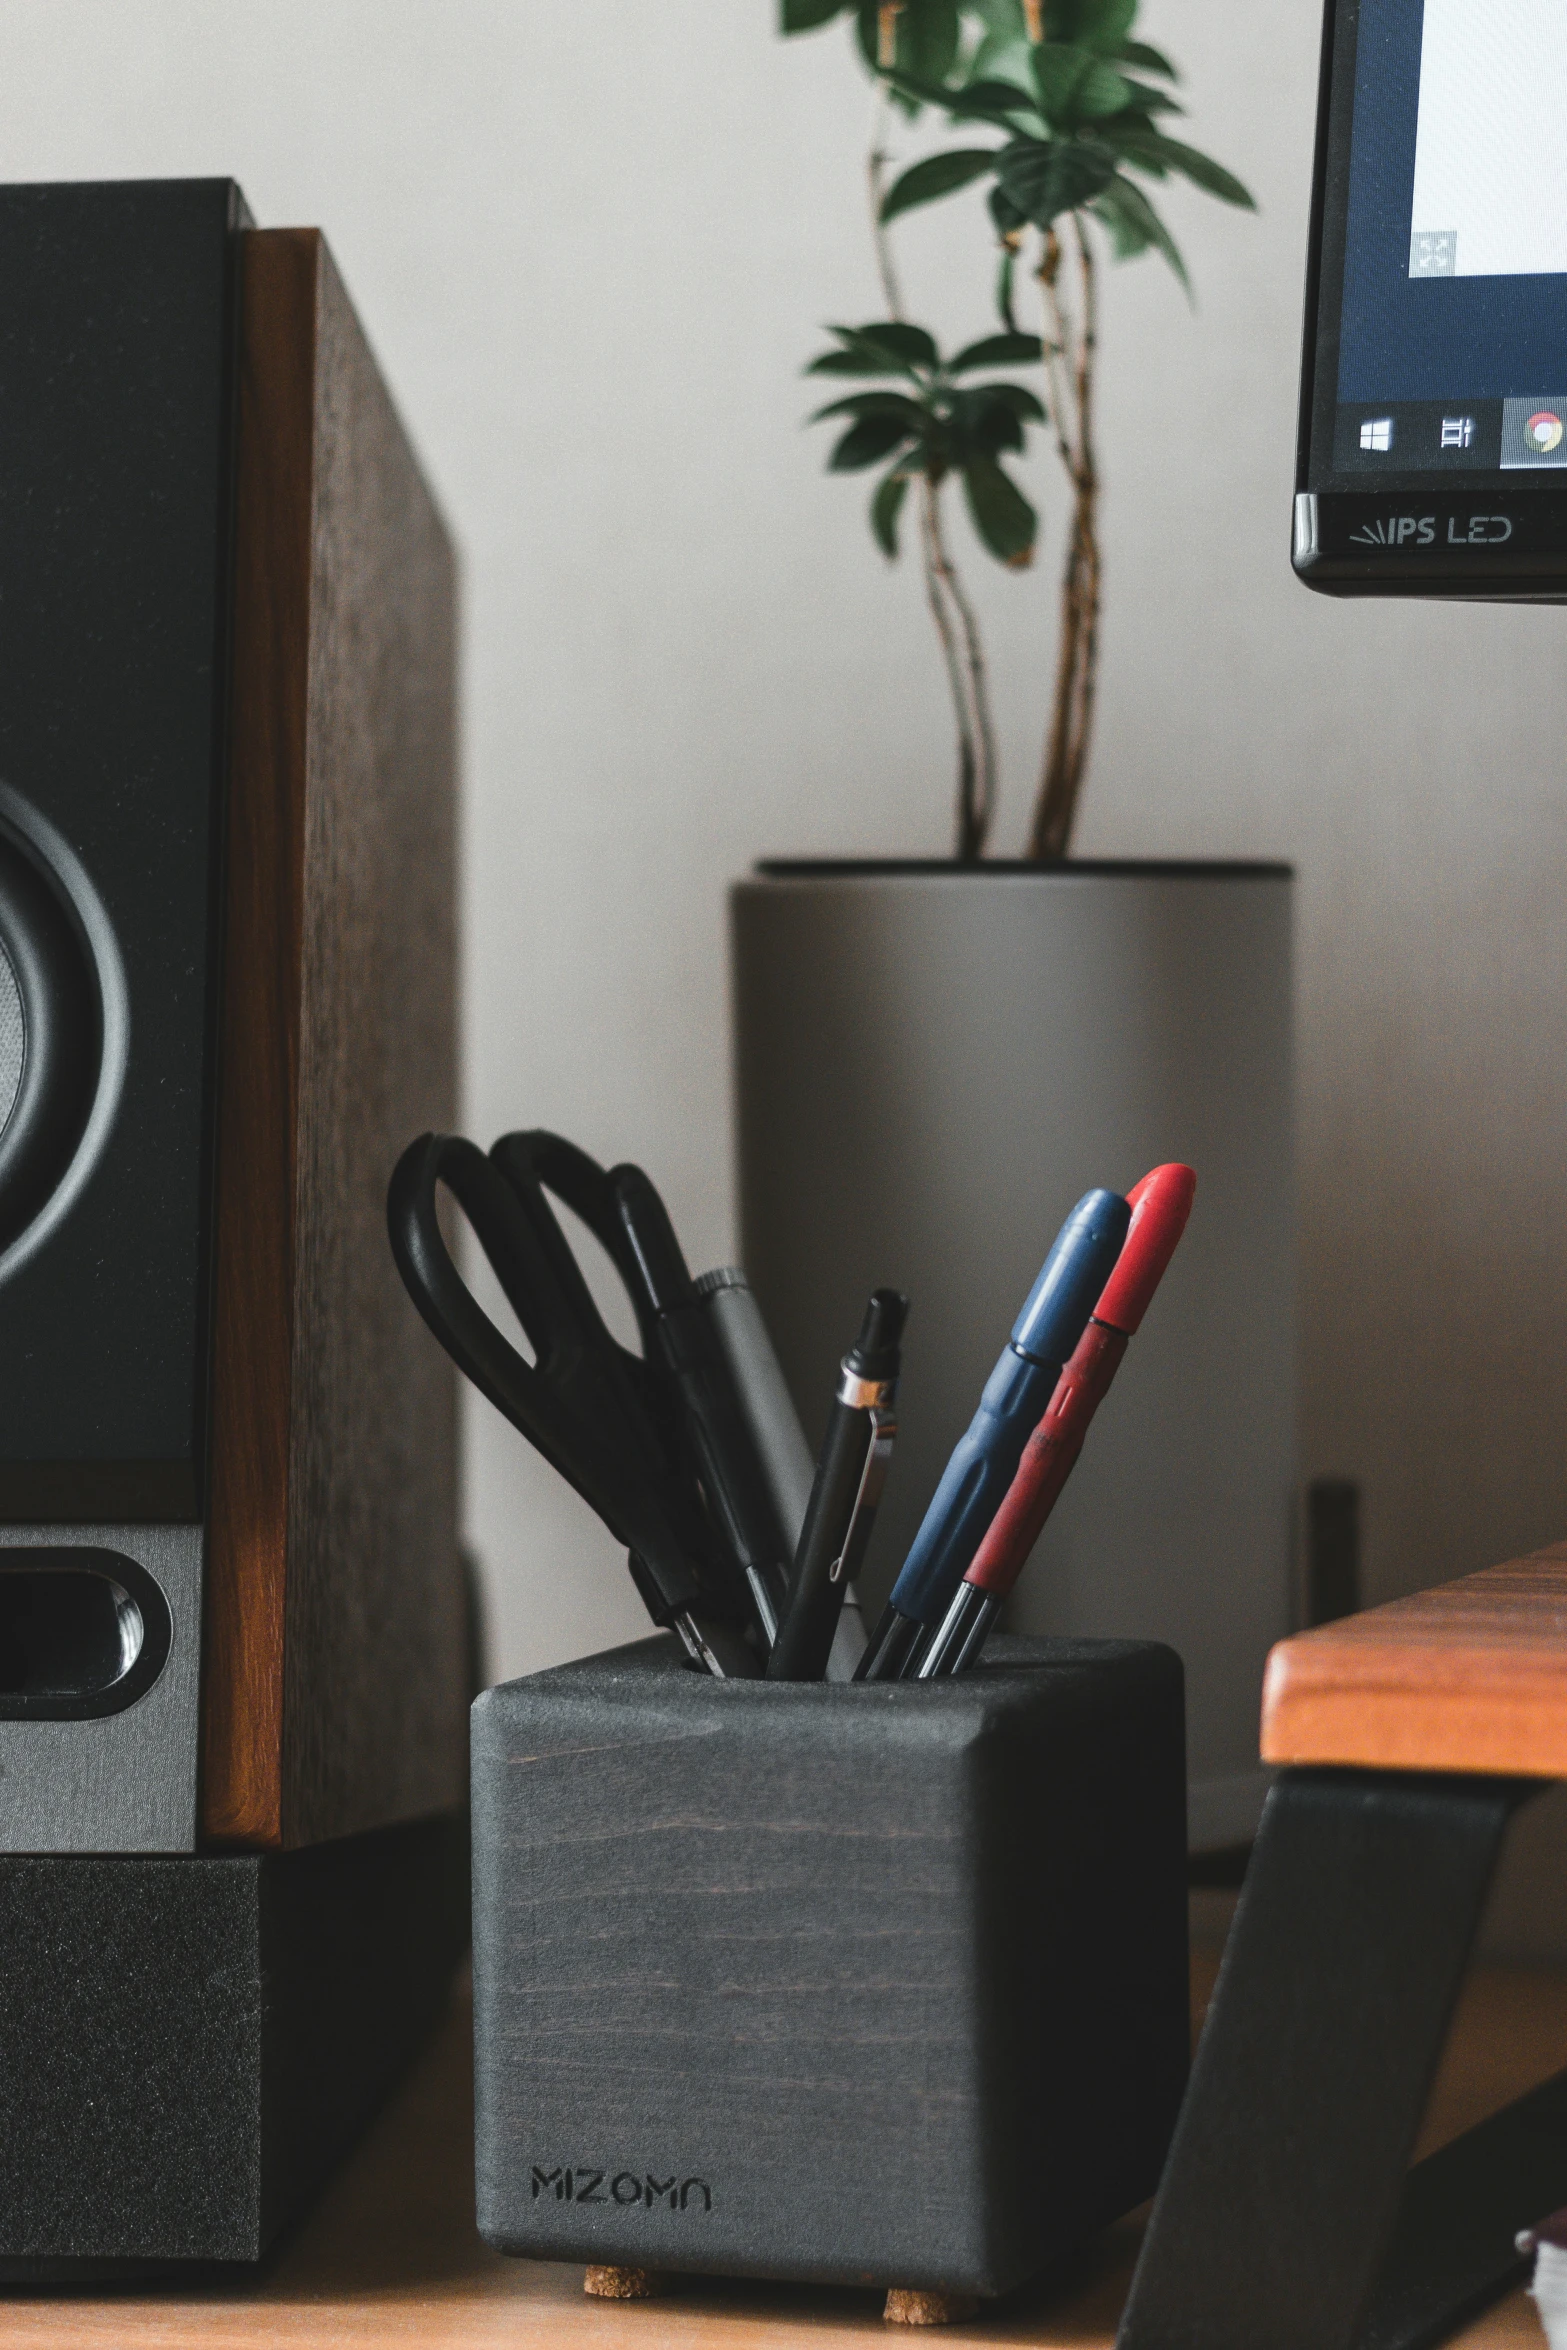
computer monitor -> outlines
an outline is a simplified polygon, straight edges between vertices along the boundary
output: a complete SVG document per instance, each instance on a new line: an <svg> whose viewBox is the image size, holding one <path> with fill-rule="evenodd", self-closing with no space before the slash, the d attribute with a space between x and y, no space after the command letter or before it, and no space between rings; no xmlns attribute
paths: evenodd
<svg viewBox="0 0 1567 2350"><path fill-rule="evenodd" d="M1308 282L1294 531L1294 567L1308 585L1330 593L1530 601L1567 600L1567 7L1562 0L1327 0Z"/></svg>

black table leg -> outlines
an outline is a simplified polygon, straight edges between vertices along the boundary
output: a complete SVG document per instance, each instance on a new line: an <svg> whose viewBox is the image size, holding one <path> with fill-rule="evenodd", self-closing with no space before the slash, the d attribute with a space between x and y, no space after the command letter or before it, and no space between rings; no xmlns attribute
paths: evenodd
<svg viewBox="0 0 1567 2350"><path fill-rule="evenodd" d="M1515 2231L1567 2203L1567 2072L1563 2072L1419 2164L1407 2179L1390 2248L1377 2278L1368 2315L1358 2336L1357 2350L1429 2350L1524 2275L1529 2263L1514 2251Z"/></svg>
<svg viewBox="0 0 1567 2350"><path fill-rule="evenodd" d="M1567 2109L1567 2075L1409 2172L1409 2159L1507 1823L1536 1782L1302 1769L1282 1774L1271 1793L1118 2339L1118 2350L1419 2350L1491 2298L1519 2271L1511 2232L1567 2199L1567 2133L1551 2126Z"/></svg>

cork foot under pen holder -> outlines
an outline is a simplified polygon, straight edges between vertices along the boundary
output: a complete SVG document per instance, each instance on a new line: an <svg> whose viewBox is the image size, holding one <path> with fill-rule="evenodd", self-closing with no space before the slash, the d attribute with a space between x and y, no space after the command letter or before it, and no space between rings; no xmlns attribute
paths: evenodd
<svg viewBox="0 0 1567 2350"><path fill-rule="evenodd" d="M666 1635L488 1691L473 1708L473 1768L478 2221L484 2238L503 2252L637 2274L655 2285L672 2271L890 2288L907 2297L986 2300L1018 2288L1154 2191L1185 2083L1188 2047L1183 1700L1180 1661L1154 1643L994 1640L978 1672L934 1685L724 1684L690 1672Z"/></svg>

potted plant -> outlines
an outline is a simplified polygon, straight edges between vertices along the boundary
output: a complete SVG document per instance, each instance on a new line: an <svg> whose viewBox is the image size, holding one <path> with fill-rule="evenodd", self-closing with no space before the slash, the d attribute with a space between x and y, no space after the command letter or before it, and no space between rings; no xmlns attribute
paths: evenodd
<svg viewBox="0 0 1567 2350"><path fill-rule="evenodd" d="M878 1542L880 1578L889 1578L1062 1214L1091 1181L1129 1183L1155 1160L1184 1157L1200 1170L1199 1208L1172 1289L1022 1591L1021 1621L1059 1629L1154 1633L1181 1647L1190 1671L1198 1840L1219 1843L1247 1834L1256 1799L1254 1698L1265 1647L1286 1628L1293 1433L1290 877L1280 866L1099 863L1069 855L1093 740L1104 581L1095 423L1105 262L1155 254L1187 281L1156 195L1174 177L1239 208L1252 200L1228 170L1179 137L1176 66L1135 31L1139 0L780 0L784 34L812 33L843 18L877 93L866 172L879 316L835 328L806 371L833 392L812 420L836 426L830 469L874 478L870 529L890 561L914 539L958 738L951 862L768 861L732 894L742 1245L809 1424L822 1421L834 1363L869 1285L892 1279L914 1296L899 1462ZM999 788L985 646L954 548L950 513L960 496L980 549L1027 575L1043 533L1021 466L1039 434L1054 448L1066 492L1050 699L1025 860L987 859ZM955 346L905 311L893 224L975 186L985 190L982 265L996 316ZM946 144L897 162L896 125L945 123ZM1221 1365L1212 1334L1224 1326L1249 1333Z"/></svg>

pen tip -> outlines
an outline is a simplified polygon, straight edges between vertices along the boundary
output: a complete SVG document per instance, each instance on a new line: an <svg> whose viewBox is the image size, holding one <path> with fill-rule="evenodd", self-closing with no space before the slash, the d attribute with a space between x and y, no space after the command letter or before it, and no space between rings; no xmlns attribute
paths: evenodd
<svg viewBox="0 0 1567 2350"><path fill-rule="evenodd" d="M897 1373L899 1344L909 1308L909 1299L902 1293L889 1288L880 1288L873 1292L867 1305L859 1336L847 1360L857 1375L869 1379L894 1377Z"/></svg>

